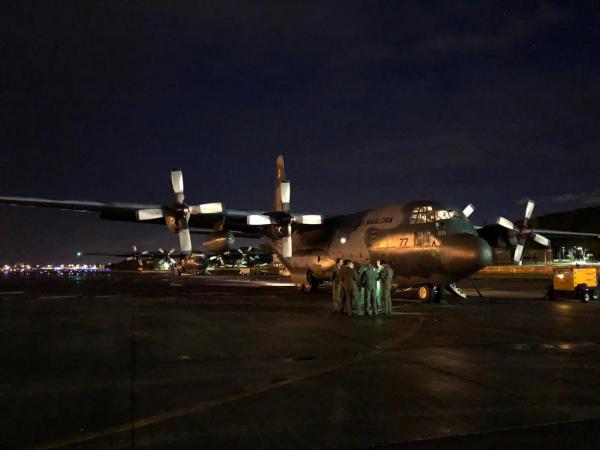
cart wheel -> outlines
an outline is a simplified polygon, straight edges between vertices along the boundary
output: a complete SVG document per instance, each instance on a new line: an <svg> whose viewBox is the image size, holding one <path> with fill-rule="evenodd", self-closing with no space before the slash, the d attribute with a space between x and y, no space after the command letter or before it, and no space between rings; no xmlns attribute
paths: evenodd
<svg viewBox="0 0 600 450"><path fill-rule="evenodd" d="M589 291L586 290L581 293L581 301L585 303L589 302L591 298L591 295Z"/></svg>

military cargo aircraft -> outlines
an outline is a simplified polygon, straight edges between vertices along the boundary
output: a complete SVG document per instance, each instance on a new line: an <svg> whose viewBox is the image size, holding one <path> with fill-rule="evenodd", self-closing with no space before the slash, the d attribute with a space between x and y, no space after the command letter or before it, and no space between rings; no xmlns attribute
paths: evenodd
<svg viewBox="0 0 600 450"><path fill-rule="evenodd" d="M190 253L192 248L191 233L206 234L203 245L207 251L220 252L233 248L236 237L257 238L266 237L289 270L293 281L298 289L313 290L322 282L329 279L337 258L350 259L359 264L381 260L389 261L395 273L394 282L398 287L415 288L421 301L439 298L444 287L453 292L453 283L467 277L490 264L492 260L492 250L488 242L480 236L468 218L475 209L471 204L462 210L439 202L424 200L397 203L380 208L328 218L318 214L293 214L290 209L291 183L286 177L283 156L278 156L276 164L275 197L273 211L250 211L224 208L220 202L191 205L185 203L182 171L176 170L170 172L175 201L169 205L102 202L16 197L0 197L0 203L19 206L57 208L85 212L99 212L101 219L161 224L165 224L170 231L178 234L182 253ZM497 226L516 239L520 247L528 236L536 239L539 244L549 245L549 241L524 224L521 228L500 217ZM480 229L491 240L496 239L493 228L487 227ZM533 207L528 206L528 213L530 218Z"/></svg>

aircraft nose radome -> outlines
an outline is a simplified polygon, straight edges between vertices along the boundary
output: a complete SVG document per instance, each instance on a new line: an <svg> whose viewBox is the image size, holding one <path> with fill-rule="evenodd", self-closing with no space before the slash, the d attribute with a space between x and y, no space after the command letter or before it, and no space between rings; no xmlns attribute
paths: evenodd
<svg viewBox="0 0 600 450"><path fill-rule="evenodd" d="M486 241L475 235L469 234L460 234L452 236L448 236L443 242L440 247L440 260L443 267L448 274L455 276L466 276L479 270L491 264L492 260L492 249Z"/></svg>

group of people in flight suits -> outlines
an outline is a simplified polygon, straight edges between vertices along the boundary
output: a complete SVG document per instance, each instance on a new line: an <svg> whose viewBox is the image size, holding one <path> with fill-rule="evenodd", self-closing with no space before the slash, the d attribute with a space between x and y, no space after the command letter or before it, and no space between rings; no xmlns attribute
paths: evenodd
<svg viewBox="0 0 600 450"><path fill-rule="evenodd" d="M364 315L392 314L391 290L394 273L388 262L379 260L374 265L370 263L355 269L353 261L337 259L333 269L331 278L333 289L333 302L334 312L351 316L355 314Z"/></svg>

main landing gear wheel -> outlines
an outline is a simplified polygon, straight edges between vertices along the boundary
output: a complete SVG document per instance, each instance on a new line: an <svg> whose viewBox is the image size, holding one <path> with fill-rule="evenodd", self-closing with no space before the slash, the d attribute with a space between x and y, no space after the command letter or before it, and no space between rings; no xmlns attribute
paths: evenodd
<svg viewBox="0 0 600 450"><path fill-rule="evenodd" d="M294 283L297 290L300 291L304 290L304 283L301 281L297 281Z"/></svg>
<svg viewBox="0 0 600 450"><path fill-rule="evenodd" d="M428 302L432 297L433 290L431 285L425 284L418 286L417 291L417 296L420 302Z"/></svg>

